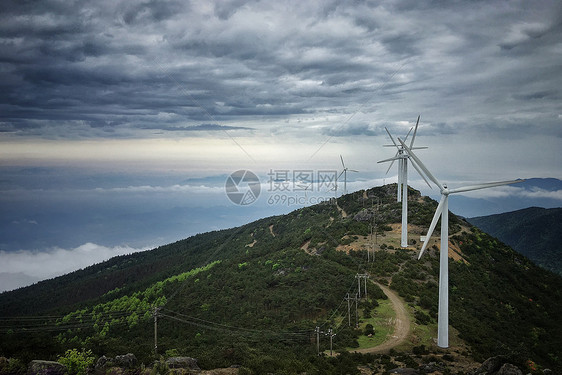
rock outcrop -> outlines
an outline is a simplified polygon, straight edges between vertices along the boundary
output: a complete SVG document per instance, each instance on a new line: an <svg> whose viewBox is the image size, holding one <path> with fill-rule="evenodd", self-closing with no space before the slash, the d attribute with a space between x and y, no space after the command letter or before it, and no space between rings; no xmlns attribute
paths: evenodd
<svg viewBox="0 0 562 375"><path fill-rule="evenodd" d="M523 375L522 371L517 367L514 365L509 363L505 363L500 369L497 373L497 375Z"/></svg>
<svg viewBox="0 0 562 375"><path fill-rule="evenodd" d="M186 357L170 357L172 358L168 358L165 362L167 366L171 369L181 368L193 370L200 370L200 366L199 368L196 358Z"/></svg>
<svg viewBox="0 0 562 375"><path fill-rule="evenodd" d="M65 375L67 371L67 367L59 362L39 360L34 360L29 363L27 375Z"/></svg>
<svg viewBox="0 0 562 375"><path fill-rule="evenodd" d="M137 359L134 354L130 353L123 355L119 355L115 357L114 362L115 366L123 368L131 369L136 367L137 365Z"/></svg>
<svg viewBox="0 0 562 375"><path fill-rule="evenodd" d="M503 356L495 356L497 357L492 357L483 362L479 369L477 369L473 374L480 375L523 375L523 372L516 366L508 362L508 358Z"/></svg>
<svg viewBox="0 0 562 375"><path fill-rule="evenodd" d="M114 358L102 356L97 360L95 367L95 372L99 374L104 374L107 369L117 367L125 369L132 369L136 367L138 363L137 359L133 353L129 353L124 355L119 355Z"/></svg>

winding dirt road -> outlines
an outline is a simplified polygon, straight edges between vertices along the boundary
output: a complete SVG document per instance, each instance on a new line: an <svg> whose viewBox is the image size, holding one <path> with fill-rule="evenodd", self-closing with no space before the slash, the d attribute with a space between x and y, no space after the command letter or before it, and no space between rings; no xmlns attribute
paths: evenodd
<svg viewBox="0 0 562 375"><path fill-rule="evenodd" d="M376 283L388 297L396 314L395 323L395 328L393 334L386 339L382 344L375 347L355 350L355 352L362 353L384 353L397 346L405 341L410 331L410 323L404 302L399 297L396 293L387 287L378 283Z"/></svg>

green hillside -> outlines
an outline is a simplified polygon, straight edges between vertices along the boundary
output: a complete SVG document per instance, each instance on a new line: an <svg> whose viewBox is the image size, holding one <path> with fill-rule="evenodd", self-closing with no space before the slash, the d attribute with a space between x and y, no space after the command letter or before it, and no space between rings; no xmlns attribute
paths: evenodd
<svg viewBox="0 0 562 375"><path fill-rule="evenodd" d="M434 245L421 261L417 261L416 237L412 234L410 250L396 249L399 235L395 229L400 220L400 203L395 203L396 185L388 185L342 196L335 202L299 209L287 215L267 218L236 228L199 235L142 253L119 257L68 275L0 295L0 356L19 358L23 361L39 358L52 359L72 348L90 349L96 356L132 353L148 365L161 355L187 355L197 358L202 369L239 365L247 373L305 373L313 374L358 373L357 365L377 368L410 367L444 357L450 366L464 358L480 362L493 355L506 355L521 367L528 360L553 369L562 369L562 323L558 317L562 308L562 279L554 274L543 272L523 256L452 214L450 218L451 241L456 251L450 260L450 323L453 328L451 349L442 350L435 347L437 301L438 249ZM345 354L351 348L368 346L367 323L374 323L374 337L388 329L385 322L392 312L381 289L369 282L369 298L358 303L359 330L348 324L346 295L357 293L356 273L369 274L370 280L392 287L407 303L413 326L407 340L394 349L396 356ZM437 203L411 189L409 201L411 232L422 233L427 229ZM335 333L333 348L343 354L336 357L317 356L315 327L325 333L332 327ZM158 324L158 355L154 355L154 313ZM372 245L375 250L374 261L367 262L367 250ZM322 334L321 351L329 349L329 340Z"/></svg>
<svg viewBox="0 0 562 375"><path fill-rule="evenodd" d="M554 208L548 209L536 207L531 207L526 209L494 215L470 218L469 222L496 237L527 257L543 268L562 275L562 208Z"/></svg>

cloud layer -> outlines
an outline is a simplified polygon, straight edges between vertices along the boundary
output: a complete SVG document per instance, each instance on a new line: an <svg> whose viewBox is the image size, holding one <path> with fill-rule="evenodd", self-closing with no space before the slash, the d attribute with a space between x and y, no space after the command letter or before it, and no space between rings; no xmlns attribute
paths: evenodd
<svg viewBox="0 0 562 375"><path fill-rule="evenodd" d="M0 132L50 138L125 137L152 136L165 132L227 130L214 124L242 130L248 122L263 119L258 127L267 134L273 125L297 121L300 129L308 127L306 121L322 120L320 133L334 136L382 134L383 125L413 119L423 111L426 123L426 134L479 129L491 134L511 129L515 137L539 131L560 136L561 80L560 68L562 31L561 6L557 1L470 2L392 1L343 3L339 1L287 2L232 1L188 2L105 1L64 3L46 0L39 6L10 0L2 2L0 14L0 62L3 67L0 73Z"/></svg>
<svg viewBox="0 0 562 375"><path fill-rule="evenodd" d="M91 243L87 243L72 249L53 248L47 251L26 251L10 252L0 251L0 256L3 260L0 263L0 292L14 289L31 284L31 283L55 277L89 266L93 264L102 262L116 256L129 254L140 251L148 250L150 248L134 248L126 246L108 247L98 245Z"/></svg>

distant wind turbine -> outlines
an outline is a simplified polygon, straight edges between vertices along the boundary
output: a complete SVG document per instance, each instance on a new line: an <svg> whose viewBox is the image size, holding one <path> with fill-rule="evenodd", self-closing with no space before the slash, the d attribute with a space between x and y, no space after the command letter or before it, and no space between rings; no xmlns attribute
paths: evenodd
<svg viewBox="0 0 562 375"><path fill-rule="evenodd" d="M393 145L388 145L391 147L395 146L397 148L397 152L393 158L382 160L377 163L392 161L386 173L388 172L396 160L398 160L398 175L397 198L397 202L402 202L401 247L407 247L408 245L407 235L408 223L407 219L408 211L408 187L407 168L409 155L404 147L396 143L388 129L384 127L393 143ZM425 149L428 147L413 147L419 123L420 117L419 115L414 129L412 127L404 139L407 139L413 129L414 130L409 149ZM432 187L415 164L412 164L419 174L429 186L430 188Z"/></svg>
<svg viewBox="0 0 562 375"><path fill-rule="evenodd" d="M307 182L307 183L299 181L296 185L297 186L301 189L304 190L305 194L305 199L307 199L307 190L312 187L313 183L314 182Z"/></svg>
<svg viewBox="0 0 562 375"><path fill-rule="evenodd" d="M340 154L340 157L343 168L342 172L339 175L336 180L336 190L337 188L337 179L339 179L343 173L344 176L344 194L347 194L347 189L346 185L347 181L347 171L354 172L359 172L359 171L347 168L344 163L343 157Z"/></svg>
<svg viewBox="0 0 562 375"><path fill-rule="evenodd" d="M402 146L408 153L413 160L423 171L427 177L439 187L441 195L440 201L434 215L423 245L418 257L420 259L428 245L432 234L440 217L441 219L441 236L440 259L439 290L438 321L438 346L444 348L448 348L448 197L451 194L517 183L525 180L515 180L487 183L450 189L444 184L435 178L422 162L399 137L398 140Z"/></svg>

